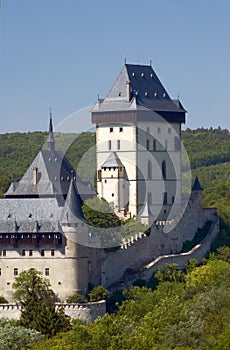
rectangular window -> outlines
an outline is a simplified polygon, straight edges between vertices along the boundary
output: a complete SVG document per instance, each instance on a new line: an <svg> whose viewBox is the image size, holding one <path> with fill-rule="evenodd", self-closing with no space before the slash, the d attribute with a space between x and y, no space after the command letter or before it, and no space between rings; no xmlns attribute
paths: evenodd
<svg viewBox="0 0 230 350"><path fill-rule="evenodd" d="M45 276L49 276L49 268L45 268Z"/></svg>
<svg viewBox="0 0 230 350"><path fill-rule="evenodd" d="M120 127L119 130L119 132L123 132L123 127Z"/></svg>
<svg viewBox="0 0 230 350"><path fill-rule="evenodd" d="M51 256L54 256L55 254L55 250L53 248L51 251Z"/></svg>
<svg viewBox="0 0 230 350"><path fill-rule="evenodd" d="M150 127L147 127L147 133L150 133Z"/></svg>
<svg viewBox="0 0 230 350"><path fill-rule="evenodd" d="M163 195L163 204L167 204L167 192L164 192Z"/></svg>
<svg viewBox="0 0 230 350"><path fill-rule="evenodd" d="M33 256L33 250L29 250L29 256Z"/></svg>
<svg viewBox="0 0 230 350"><path fill-rule="evenodd" d="M101 170L98 170L98 181L101 181Z"/></svg>
<svg viewBox="0 0 230 350"><path fill-rule="evenodd" d="M148 192L148 197L147 198L149 206L150 205L152 204L152 193L150 192Z"/></svg>
<svg viewBox="0 0 230 350"><path fill-rule="evenodd" d="M161 133L161 129L162 128L158 127L158 133Z"/></svg>
<svg viewBox="0 0 230 350"><path fill-rule="evenodd" d="M169 126L168 131L169 135L171 132L171 128Z"/></svg>
<svg viewBox="0 0 230 350"><path fill-rule="evenodd" d="M113 127L110 127L110 133L113 132Z"/></svg>
<svg viewBox="0 0 230 350"><path fill-rule="evenodd" d="M146 148L148 151L150 147L149 146L149 139L147 139L146 144Z"/></svg>
<svg viewBox="0 0 230 350"><path fill-rule="evenodd" d="M3 250L2 253L3 256L6 256L6 250Z"/></svg>
<svg viewBox="0 0 230 350"><path fill-rule="evenodd" d="M21 253L22 256L25 256L25 250L23 249Z"/></svg>
<svg viewBox="0 0 230 350"><path fill-rule="evenodd" d="M43 248L40 252L41 256L45 256L45 252Z"/></svg>
<svg viewBox="0 0 230 350"><path fill-rule="evenodd" d="M14 268L14 276L18 276L18 268Z"/></svg>
<svg viewBox="0 0 230 350"><path fill-rule="evenodd" d="M156 140L154 138L153 143L153 150L156 151Z"/></svg>
<svg viewBox="0 0 230 350"><path fill-rule="evenodd" d="M109 140L108 143L108 149L111 150L111 140Z"/></svg>
<svg viewBox="0 0 230 350"><path fill-rule="evenodd" d="M117 149L120 150L120 140L117 140Z"/></svg>
<svg viewBox="0 0 230 350"><path fill-rule="evenodd" d="M1 275L1 267L0 269L0 277Z"/></svg>

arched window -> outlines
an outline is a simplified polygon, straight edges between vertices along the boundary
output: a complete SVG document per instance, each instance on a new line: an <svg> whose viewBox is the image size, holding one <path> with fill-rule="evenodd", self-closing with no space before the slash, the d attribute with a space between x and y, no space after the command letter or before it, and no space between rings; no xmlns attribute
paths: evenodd
<svg viewBox="0 0 230 350"><path fill-rule="evenodd" d="M165 181L166 178L166 163L164 160L162 163L162 176Z"/></svg>
<svg viewBox="0 0 230 350"><path fill-rule="evenodd" d="M148 161L147 169L148 179L152 179L152 166L151 161Z"/></svg>

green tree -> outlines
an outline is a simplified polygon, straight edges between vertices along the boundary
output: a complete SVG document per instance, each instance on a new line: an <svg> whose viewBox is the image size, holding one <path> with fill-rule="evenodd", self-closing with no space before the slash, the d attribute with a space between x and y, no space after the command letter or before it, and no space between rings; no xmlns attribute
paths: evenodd
<svg viewBox="0 0 230 350"><path fill-rule="evenodd" d="M110 292L102 286L100 285L95 287L89 292L89 298L91 302L97 302L95 301L105 300L109 298L110 294Z"/></svg>
<svg viewBox="0 0 230 350"><path fill-rule="evenodd" d="M35 330L29 329L27 329L21 326L18 326L14 325L14 322L8 320L2 319L0 319L0 350L18 350L22 348L23 347L28 347L29 345L37 343L42 341L44 337L41 333Z"/></svg>
<svg viewBox="0 0 230 350"><path fill-rule="evenodd" d="M21 318L20 316L19 324L27 328L31 328L39 331L49 337L54 335L58 332L68 330L70 326L69 319L62 311L57 311L55 308L55 302L57 299L53 291L51 290L49 281L42 277L42 273L33 269L26 271L22 271L13 284L13 288L15 289L14 296L15 300L21 303L22 307Z"/></svg>
<svg viewBox="0 0 230 350"><path fill-rule="evenodd" d="M87 299L78 293L75 293L75 294L67 298L67 302L70 303L86 303L88 302Z"/></svg>

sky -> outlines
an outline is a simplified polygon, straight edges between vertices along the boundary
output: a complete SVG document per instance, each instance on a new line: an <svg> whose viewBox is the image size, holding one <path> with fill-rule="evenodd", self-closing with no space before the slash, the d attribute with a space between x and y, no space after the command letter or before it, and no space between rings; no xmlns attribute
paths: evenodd
<svg viewBox="0 0 230 350"><path fill-rule="evenodd" d="M172 99L179 97L187 112L187 122L184 128L213 127L230 128L230 19L230 0L141 0L95 0L1 0L0 20L0 133L47 130L50 107L52 108L55 128L61 130L69 122L73 131L84 131L90 128L90 108L96 101L98 96L105 97L123 66L125 56L127 63L148 64L152 59L152 66Z"/></svg>

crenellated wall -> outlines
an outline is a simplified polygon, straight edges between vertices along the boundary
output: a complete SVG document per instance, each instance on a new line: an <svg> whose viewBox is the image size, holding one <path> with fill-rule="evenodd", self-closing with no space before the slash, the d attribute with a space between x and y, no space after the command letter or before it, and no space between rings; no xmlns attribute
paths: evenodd
<svg viewBox="0 0 230 350"><path fill-rule="evenodd" d="M114 251L110 250L105 251L101 266L102 276L102 285L110 289L116 282L128 273L133 274L146 264L160 256L167 255L178 254L182 249L184 241L192 239L199 228L202 228L208 220L216 221L217 214L215 209L203 209L201 199L203 194L201 193L193 193L190 198L188 205L185 211L182 215L169 222L159 222L153 225L149 236L141 233L123 243L119 249ZM178 255L182 261L181 255Z"/></svg>
<svg viewBox="0 0 230 350"><path fill-rule="evenodd" d="M69 316L73 319L80 319L88 323L92 322L100 316L103 316L106 312L106 303L103 299L102 301L86 303L79 304L73 303L56 303L56 309L59 309L60 307L64 308L65 314ZM0 304L0 317L12 319L19 319L21 314L21 307L19 304L15 304Z"/></svg>

